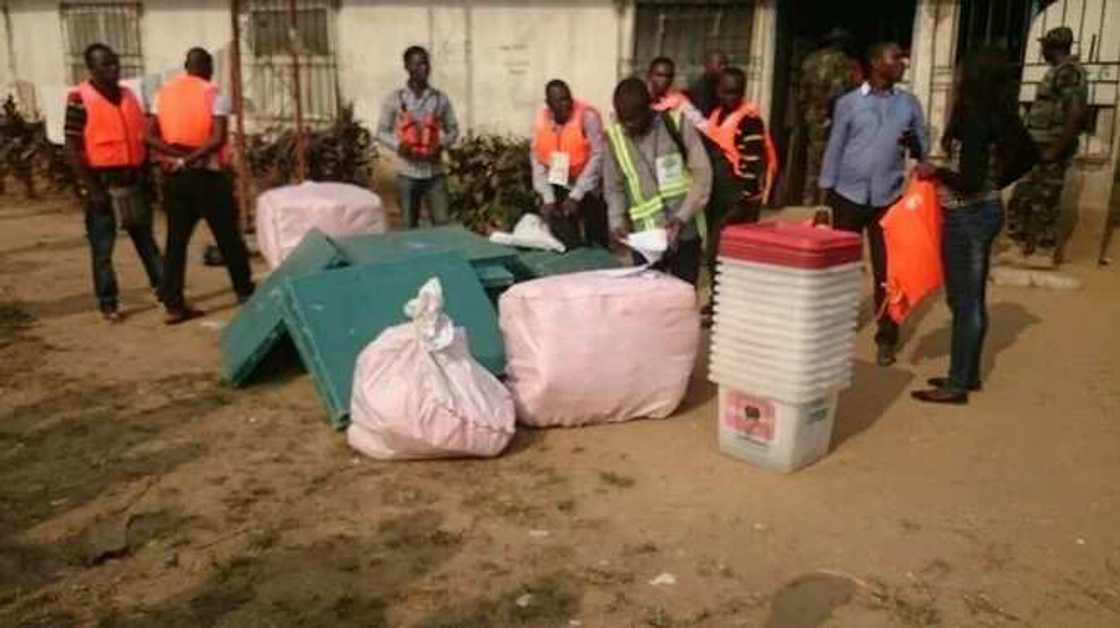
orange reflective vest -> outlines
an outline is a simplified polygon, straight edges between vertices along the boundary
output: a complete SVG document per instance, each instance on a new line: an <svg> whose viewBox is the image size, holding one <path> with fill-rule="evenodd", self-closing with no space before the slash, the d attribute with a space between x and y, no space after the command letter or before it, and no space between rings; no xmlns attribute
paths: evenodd
<svg viewBox="0 0 1120 628"><path fill-rule="evenodd" d="M400 108L400 115L398 116L396 132L398 141L401 146L408 147L412 153L420 157L434 157L440 154L440 137L441 131L438 120L434 114L417 115L407 109L403 94L399 94Z"/></svg>
<svg viewBox="0 0 1120 628"><path fill-rule="evenodd" d="M942 261L942 210L935 183L915 178L910 183L903 197L891 207L880 221L886 249L887 263L886 298L882 306L894 321L901 323L916 309L923 299L936 291L943 284Z"/></svg>
<svg viewBox="0 0 1120 628"><path fill-rule="evenodd" d="M567 153L569 157L569 174L571 182L577 179L590 160L591 152L591 143L583 128L584 113L590 112L598 118L598 112L592 107L580 101L575 101L571 116L565 124L557 128L552 112L547 106L541 108L536 118L534 143L535 147L534 155L538 162L546 166L550 164L554 153Z"/></svg>
<svg viewBox="0 0 1120 628"><path fill-rule="evenodd" d="M200 147L207 143L213 130L213 114L214 100L217 96L217 87L209 81L188 74L184 74L170 81L161 88L157 95L158 110L157 115L161 138L168 144L192 149ZM231 163L230 145L223 139L223 143L210 163L211 168L220 169L227 166Z"/></svg>
<svg viewBox="0 0 1120 628"><path fill-rule="evenodd" d="M762 118L757 108L751 103L744 101L739 108L729 114L720 122L723 109L719 107L713 111L702 133L718 145L738 176L745 176L739 151L736 140L740 124L747 117ZM763 137L765 147L767 166L766 179L763 183L763 200L767 199L778 170L778 160L776 150L768 132L764 130Z"/></svg>
<svg viewBox="0 0 1120 628"><path fill-rule="evenodd" d="M146 161L146 150L144 141L145 119L142 106L131 90L124 86L120 86L121 98L119 105L111 102L99 93L88 80L79 85L78 90L87 115L83 134L85 158L89 166L95 168L111 168L138 167Z"/></svg>
<svg viewBox="0 0 1120 628"><path fill-rule="evenodd" d="M214 86L204 79L186 74L171 80L160 89L157 96L158 111L157 115L161 136L166 143L191 148L201 147L208 142L213 128L212 112L213 108Z"/></svg>

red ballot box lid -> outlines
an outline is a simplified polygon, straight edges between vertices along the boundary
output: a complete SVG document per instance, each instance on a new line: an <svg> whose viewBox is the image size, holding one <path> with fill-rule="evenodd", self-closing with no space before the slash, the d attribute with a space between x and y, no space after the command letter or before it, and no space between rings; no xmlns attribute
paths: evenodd
<svg viewBox="0 0 1120 628"><path fill-rule="evenodd" d="M822 269L862 261L862 238L859 234L797 223L777 222L755 224L733 225L724 229L721 236L719 255L725 258L804 269Z"/></svg>

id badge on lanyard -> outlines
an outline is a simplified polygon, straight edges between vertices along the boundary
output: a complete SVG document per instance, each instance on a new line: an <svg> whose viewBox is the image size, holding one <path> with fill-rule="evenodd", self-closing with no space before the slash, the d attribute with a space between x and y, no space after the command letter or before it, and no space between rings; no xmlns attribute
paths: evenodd
<svg viewBox="0 0 1120 628"><path fill-rule="evenodd" d="M570 180L569 181L571 159L569 153L556 151L551 154L548 178L548 182L553 185L568 187Z"/></svg>
<svg viewBox="0 0 1120 628"><path fill-rule="evenodd" d="M668 155L658 156L655 162L655 172L659 188L663 189L668 187L680 185L685 181L685 165L683 157L678 153L673 153Z"/></svg>

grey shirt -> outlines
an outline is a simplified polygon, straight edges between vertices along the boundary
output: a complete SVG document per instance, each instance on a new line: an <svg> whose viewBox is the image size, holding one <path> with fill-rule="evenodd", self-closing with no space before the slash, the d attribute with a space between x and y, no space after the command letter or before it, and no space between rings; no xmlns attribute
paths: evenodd
<svg viewBox="0 0 1120 628"><path fill-rule="evenodd" d="M698 236L698 231L693 220L699 212L703 211L710 197L712 182L711 164L699 134L694 125L686 119L682 119L680 134L687 151L687 165L692 181L686 196L668 201L665 207L665 220L676 216L685 226L680 238L688 240ZM629 139L642 157L636 165L642 193L647 198L656 194L658 187L654 165L658 157L673 154L679 150L664 122L660 115L655 118L652 128L642 137ZM612 145L610 158L604 159L603 166L604 190L611 230L628 225L628 211L630 203L624 178L618 167Z"/></svg>
<svg viewBox="0 0 1120 628"><path fill-rule="evenodd" d="M397 136L397 124L403 108L410 112L415 116L434 115L440 126L440 145L445 148L452 146L458 139L460 131L450 100L443 92L430 86L418 96L407 86L393 92L387 96L383 104L375 139L395 153L399 148L399 140ZM442 161L432 162L401 159L400 175L416 179L428 179L445 173L445 168Z"/></svg>
<svg viewBox="0 0 1120 628"><path fill-rule="evenodd" d="M602 179L601 170L606 148L602 122L598 114L590 109L586 109L581 120L583 131L591 146L591 153L587 164L570 189L569 196L573 201L580 201L586 194L598 190ZM553 186L548 182L549 164L542 164L536 159L535 130L530 154L533 188L547 205L556 202Z"/></svg>

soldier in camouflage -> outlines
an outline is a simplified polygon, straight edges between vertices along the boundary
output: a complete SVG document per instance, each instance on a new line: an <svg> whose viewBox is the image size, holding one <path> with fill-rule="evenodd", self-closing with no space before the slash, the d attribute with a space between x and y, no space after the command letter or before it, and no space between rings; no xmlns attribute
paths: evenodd
<svg viewBox="0 0 1120 628"><path fill-rule="evenodd" d="M822 201L818 184L824 155L829 139L833 105L838 98L856 86L856 79L852 68L853 62L844 49L852 42L852 36L842 29L835 29L824 36L823 47L807 56L802 64L799 91L800 109L803 116L803 127L807 141L807 163L803 201L806 206L819 205Z"/></svg>
<svg viewBox="0 0 1120 628"><path fill-rule="evenodd" d="M1035 100L1027 117L1027 127L1041 154L1041 161L1015 189L1008 210L1008 235L1020 244L1023 255L1028 256L1038 253L1053 258L1057 249L1061 198L1067 171L1076 152L1086 110L1088 93L1086 72L1076 57L1072 55L1073 33L1067 26L1049 30L1040 40L1045 59L1051 66L1038 87Z"/></svg>

